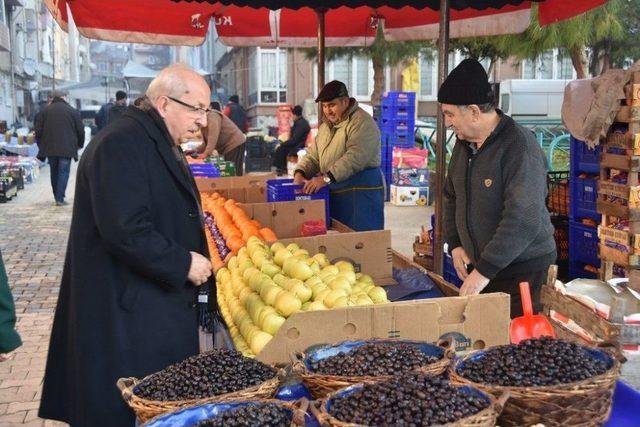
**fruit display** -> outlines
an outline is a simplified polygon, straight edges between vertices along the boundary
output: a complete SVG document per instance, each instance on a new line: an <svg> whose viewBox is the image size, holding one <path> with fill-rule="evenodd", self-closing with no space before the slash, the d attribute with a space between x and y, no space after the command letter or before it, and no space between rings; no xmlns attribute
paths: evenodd
<svg viewBox="0 0 640 427"><path fill-rule="evenodd" d="M257 221L251 220L243 209L237 205L234 199L226 199L216 192L211 193L201 193L202 206L205 220L205 231L211 258L215 271L223 267L232 255L236 255L240 248L244 246L250 237L257 237L266 241L274 241L278 238L270 228L264 227Z"/></svg>
<svg viewBox="0 0 640 427"><path fill-rule="evenodd" d="M385 290L375 284L370 276L355 272L354 265L342 260L332 265L323 253L312 255L294 243L287 246L277 241L269 247L258 237L250 236L245 247L240 248L237 255L229 258L228 267L219 269L216 274L219 306L237 349L246 355L257 355L270 340L289 316L297 312L386 303L388 302Z"/></svg>
<svg viewBox="0 0 640 427"><path fill-rule="evenodd" d="M157 401L173 401L199 399L231 393L249 388L260 384L275 377L277 373L275 369L258 361L244 357L236 351L225 349L217 349L190 357L163 370L147 377L134 387L134 393L141 398Z"/></svg>
<svg viewBox="0 0 640 427"><path fill-rule="evenodd" d="M348 352L341 352L334 356L310 362L311 372L337 376L383 376L396 375L417 369L421 367L439 361L439 357L425 354L416 346L404 343L388 343L373 342L367 343Z"/></svg>
<svg viewBox="0 0 640 427"><path fill-rule="evenodd" d="M608 367L605 361L599 360L590 355L584 347L574 343L546 337L526 340L517 345L508 345L495 347L487 350L481 358L467 360L458 368L457 373L464 378L478 383L517 387L560 385L580 381L600 375L607 371Z"/></svg>
<svg viewBox="0 0 640 427"><path fill-rule="evenodd" d="M426 426L447 424L474 415L490 406L491 400L479 393L473 393L458 387L453 386L443 377L414 373L395 377L391 380L358 386L350 393L338 392L327 404L328 413L339 421L366 426L397 425L415 425Z"/></svg>
<svg viewBox="0 0 640 427"><path fill-rule="evenodd" d="M201 421L194 426L197 427L252 427L256 426L273 427L287 427L291 425L292 415L291 411L283 406L275 403L260 403L242 406L225 411L216 417L212 419Z"/></svg>

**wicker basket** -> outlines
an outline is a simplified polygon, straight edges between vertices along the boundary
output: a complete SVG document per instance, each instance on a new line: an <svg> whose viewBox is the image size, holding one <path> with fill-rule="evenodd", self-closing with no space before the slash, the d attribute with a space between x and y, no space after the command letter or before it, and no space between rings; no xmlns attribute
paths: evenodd
<svg viewBox="0 0 640 427"><path fill-rule="evenodd" d="M460 376L456 371L458 365L476 354L472 353L459 360L450 372L450 380L454 384L471 386L496 396L508 393L510 397L503 410L498 422L502 426L517 426L543 424L547 427L561 427L573 426L577 427L600 426L609 418L615 384L620 372L620 363L612 356L613 364L609 370L598 376L583 381L553 386L521 387L509 387L476 383Z"/></svg>
<svg viewBox="0 0 640 427"><path fill-rule="evenodd" d="M200 405L208 403L258 399L267 399L272 397L276 391L280 383L281 371L275 377L255 386L235 392L226 394L197 399L174 401L157 401L145 399L138 396L133 391L137 384L145 379L140 380L135 378L122 378L117 381L117 385L121 392L123 398L135 413L138 419L143 422L159 415L175 411L190 406Z"/></svg>
<svg viewBox="0 0 640 427"><path fill-rule="evenodd" d="M310 392L314 399L320 399L332 393L355 384L376 382L391 379L393 376L340 376L321 374L311 372L304 363L306 356L304 353L298 353L293 360L293 371L300 375L301 379ZM422 367L418 371L428 374L437 375L443 373L448 369L455 354L452 349L445 349L441 360ZM367 340L367 342L379 342L383 343L394 342L426 344L418 341L381 339L379 340ZM335 345L339 345L349 342L346 341Z"/></svg>
<svg viewBox="0 0 640 427"><path fill-rule="evenodd" d="M306 425L306 418L308 415L309 405L309 401L305 399L301 399L300 401L293 402L271 399L252 399L250 400L236 400L221 402L215 402L210 404L222 403L229 404L256 403L272 403L286 408L292 411L293 416L289 427L297 427ZM180 412L197 408L203 405L196 405L186 408L182 408L171 413L163 414L159 415L144 423L141 427L155 427L171 425L173 420L169 419L169 415L179 415ZM195 420L196 421L204 421L203 419Z"/></svg>
<svg viewBox="0 0 640 427"><path fill-rule="evenodd" d="M495 399L491 394L474 389L474 392L480 393L490 401L490 405L483 410L473 415L460 419L455 422L442 425L448 427L492 427L496 426L498 417L508 398L508 393L503 394L499 399ZM328 403L339 391L331 394L321 401L315 402L321 407L319 408L312 403L309 408L322 426L328 425L338 427L367 427L359 424L345 422L341 421L330 414L328 410ZM354 388L358 388L357 384ZM345 390L340 391L345 392Z"/></svg>

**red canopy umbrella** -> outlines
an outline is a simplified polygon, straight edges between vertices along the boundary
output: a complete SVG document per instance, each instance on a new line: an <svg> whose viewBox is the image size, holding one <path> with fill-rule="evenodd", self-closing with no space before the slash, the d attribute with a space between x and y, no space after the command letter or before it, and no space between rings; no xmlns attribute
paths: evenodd
<svg viewBox="0 0 640 427"><path fill-rule="evenodd" d="M212 19L224 44L239 46L313 46L317 40L318 52L318 86L324 85L324 44L339 46L367 45L374 41L379 22L383 20L383 34L389 40L409 40L438 39L440 85L448 73L448 44L450 35L457 37L482 36L523 32L530 21L529 13L533 2L538 3L538 19L542 26L575 16L604 4L607 0L449 0L137 0L43 0L57 21L66 31L70 11L80 33L88 37L106 40L156 44L198 45L202 43L207 33L209 23ZM436 144L436 219L434 261L435 271L442 273L442 232L443 212L441 204L444 184L445 157L444 144ZM445 130L439 107L437 122L437 141L444 141Z"/></svg>

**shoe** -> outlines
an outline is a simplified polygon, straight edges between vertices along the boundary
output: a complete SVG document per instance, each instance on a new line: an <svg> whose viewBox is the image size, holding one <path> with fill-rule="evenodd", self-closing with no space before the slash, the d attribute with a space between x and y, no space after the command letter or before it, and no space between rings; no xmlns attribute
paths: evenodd
<svg viewBox="0 0 640 427"><path fill-rule="evenodd" d="M55 202L56 206L65 206L69 205L69 203L65 201L61 201L63 202Z"/></svg>

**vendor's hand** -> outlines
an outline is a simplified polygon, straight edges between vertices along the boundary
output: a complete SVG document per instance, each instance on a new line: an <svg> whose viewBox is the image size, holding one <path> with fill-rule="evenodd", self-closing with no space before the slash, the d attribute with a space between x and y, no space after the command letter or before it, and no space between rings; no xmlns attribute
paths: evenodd
<svg viewBox="0 0 640 427"><path fill-rule="evenodd" d="M460 296L478 295L488 284L490 280L479 273L477 269L474 269L467 277L464 281L460 289Z"/></svg>
<svg viewBox="0 0 640 427"><path fill-rule="evenodd" d="M451 253L454 267L459 278L464 281L468 277L467 266L472 263L464 248L460 246L452 250Z"/></svg>
<svg viewBox="0 0 640 427"><path fill-rule="evenodd" d="M296 184L305 184L306 180L303 174L299 172L296 172L294 175L293 182Z"/></svg>
<svg viewBox="0 0 640 427"><path fill-rule="evenodd" d="M192 282L194 285L199 286L206 282L212 273L212 265L209 259L198 253L191 251L191 263L188 275L188 280Z"/></svg>
<svg viewBox="0 0 640 427"><path fill-rule="evenodd" d="M312 194L317 192L322 188L328 184L324 181L324 176L316 176L305 183L303 190L304 193L308 194Z"/></svg>

